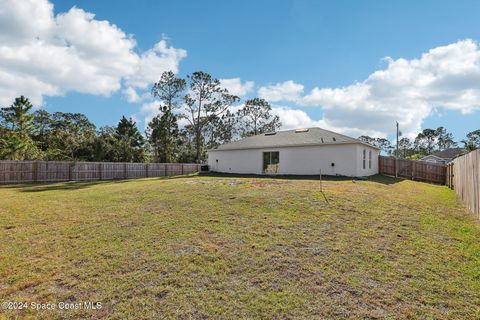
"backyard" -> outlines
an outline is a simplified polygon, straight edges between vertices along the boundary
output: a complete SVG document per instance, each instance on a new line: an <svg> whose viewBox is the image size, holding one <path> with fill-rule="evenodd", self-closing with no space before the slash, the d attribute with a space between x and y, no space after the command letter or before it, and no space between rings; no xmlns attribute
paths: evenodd
<svg viewBox="0 0 480 320"><path fill-rule="evenodd" d="M0 187L0 302L68 303L101 302L101 308L95 310L84 308L69 310L0 310L0 317L63 318L178 318L194 319L217 318L328 318L469 319L480 318L480 225L456 200L454 192L446 187L378 176L369 181L333 180L323 182L324 194L320 193L318 180L190 176L94 182L74 182Z"/></svg>

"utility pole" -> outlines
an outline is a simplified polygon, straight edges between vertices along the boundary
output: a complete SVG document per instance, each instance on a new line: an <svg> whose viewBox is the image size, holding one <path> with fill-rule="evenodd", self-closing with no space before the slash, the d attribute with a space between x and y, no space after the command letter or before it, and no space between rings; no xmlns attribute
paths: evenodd
<svg viewBox="0 0 480 320"><path fill-rule="evenodd" d="M399 124L397 120L396 125L396 149L395 166L395 177L398 178L398 166L399 148Z"/></svg>

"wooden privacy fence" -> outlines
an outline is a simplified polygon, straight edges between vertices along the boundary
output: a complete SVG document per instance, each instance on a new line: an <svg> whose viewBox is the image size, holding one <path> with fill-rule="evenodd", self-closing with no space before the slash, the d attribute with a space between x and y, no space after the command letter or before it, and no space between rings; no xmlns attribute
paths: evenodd
<svg viewBox="0 0 480 320"><path fill-rule="evenodd" d="M396 167L398 164L398 176L415 180L441 184L445 184L446 176L446 166L443 164L438 164L421 161L417 161L402 159L398 159L396 162L394 157L379 156L379 174L395 175L396 171Z"/></svg>
<svg viewBox="0 0 480 320"><path fill-rule="evenodd" d="M476 150L455 159L447 165L447 175L446 184L451 188L453 188L461 200L476 216L478 218L480 218L480 150Z"/></svg>
<svg viewBox="0 0 480 320"><path fill-rule="evenodd" d="M200 164L170 163L124 163L102 162L79 162L57 161L0 161L0 184L26 183L37 182L80 181L95 180L124 179L134 178L157 177L178 175L192 173L200 171Z"/></svg>

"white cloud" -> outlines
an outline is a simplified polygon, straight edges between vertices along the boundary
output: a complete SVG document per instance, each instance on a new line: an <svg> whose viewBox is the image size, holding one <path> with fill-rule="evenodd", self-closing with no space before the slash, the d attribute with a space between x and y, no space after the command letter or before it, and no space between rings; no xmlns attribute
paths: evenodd
<svg viewBox="0 0 480 320"><path fill-rule="evenodd" d="M272 85L260 87L258 91L259 97L267 100L271 102L284 101L297 101L300 97L304 90L304 86L293 81L289 80L282 83L279 83Z"/></svg>
<svg viewBox="0 0 480 320"><path fill-rule="evenodd" d="M28 1L0 0L0 106L9 105L17 95L24 95L30 98L34 104L42 104L43 97L62 95L70 91L107 96L121 89L122 83L126 83L129 98L135 98L133 91L137 88L143 89L156 80L163 71L170 70L177 71L179 62L186 56L186 50L169 47L165 40L161 40L151 49L141 54L134 52L137 48L135 39L110 22L95 20L95 15L75 7L66 12L54 16L53 5L46 0Z"/></svg>
<svg viewBox="0 0 480 320"><path fill-rule="evenodd" d="M382 134L380 132L373 130L366 130L362 128L352 127L340 127L333 124L328 120L324 119L316 120L312 119L305 111L297 109L293 109L279 106L272 107L272 113L279 116L282 125L281 129L285 130L302 128L319 127L328 130L330 130L352 136L353 137L357 137L363 134L367 134L373 136L379 136Z"/></svg>
<svg viewBox="0 0 480 320"><path fill-rule="evenodd" d="M128 84L141 89L147 89L149 85L159 80L160 76L163 71L171 71L177 74L179 61L180 61L187 56L186 50L173 48L168 46L166 40L161 40L151 49L142 54L139 62L136 66L135 72L126 78Z"/></svg>
<svg viewBox="0 0 480 320"><path fill-rule="evenodd" d="M141 100L141 98L137 92L133 87L130 86L123 90L123 93L125 97L126 97L128 102L133 103L140 102Z"/></svg>
<svg viewBox="0 0 480 320"><path fill-rule="evenodd" d="M159 103L156 101L151 101L149 102L143 103L140 109L140 114L142 115L143 119L144 126L144 130L146 130L148 126L148 124L154 117L160 113L159 108Z"/></svg>
<svg viewBox="0 0 480 320"><path fill-rule="evenodd" d="M228 89L229 93L240 97L244 97L244 96L252 91L254 87L254 82L252 81L246 81L242 83L240 78L233 78L229 79L220 79L221 84L224 88Z"/></svg>
<svg viewBox="0 0 480 320"><path fill-rule="evenodd" d="M333 126L339 128L356 128L366 131L374 131L384 136L394 131L395 121L399 121L402 131L410 137L420 130L424 119L434 112L438 108L456 110L466 114L480 109L480 48L478 43L472 40L464 40L445 46L437 47L423 54L417 59L408 60L400 58L396 60L387 57L388 66L384 69L374 72L365 81L339 88L315 88L310 93L303 97L299 104L322 107L324 119Z"/></svg>

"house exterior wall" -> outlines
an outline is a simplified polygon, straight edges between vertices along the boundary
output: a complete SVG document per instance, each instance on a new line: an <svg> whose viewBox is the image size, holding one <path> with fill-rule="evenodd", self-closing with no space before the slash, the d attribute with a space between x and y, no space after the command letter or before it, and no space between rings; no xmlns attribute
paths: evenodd
<svg viewBox="0 0 480 320"><path fill-rule="evenodd" d="M379 172L378 159L380 154L380 150L361 144L356 145L357 150L356 154L357 158L357 176L368 176L376 174ZM366 153L365 170L363 167L363 149ZM369 163L370 152L371 151L372 156L371 169Z"/></svg>
<svg viewBox="0 0 480 320"><path fill-rule="evenodd" d="M208 152L208 163L211 171L226 173L255 174L263 174L263 152L279 151L279 155L280 161L278 174L305 175L312 175L319 174L320 168L323 175L364 176L372 175L378 173L378 158L379 152L377 149L359 144L343 144L339 145L309 146L254 149L234 150L212 150ZM362 149L367 149L367 156L366 169L363 169ZM372 168L368 168L368 151L372 150Z"/></svg>

